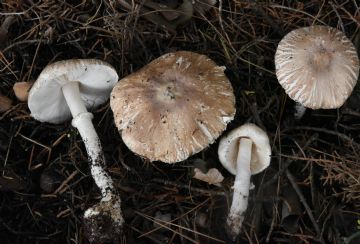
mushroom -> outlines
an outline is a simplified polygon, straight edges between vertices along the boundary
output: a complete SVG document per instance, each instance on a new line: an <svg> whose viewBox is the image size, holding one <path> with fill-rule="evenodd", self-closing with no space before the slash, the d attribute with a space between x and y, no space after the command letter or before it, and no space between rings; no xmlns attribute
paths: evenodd
<svg viewBox="0 0 360 244"><path fill-rule="evenodd" d="M120 198L117 194L112 180L109 175L105 170L105 160L99 139L92 122L93 114L87 111L88 108L94 108L103 103L108 99L111 90L118 80L118 76L114 68L105 62L94 59L75 59L56 62L46 67L41 73L36 81L33 85L29 93L28 104L32 117L42 122L46 122L58 124L64 122L72 117L72 125L77 128L84 143L89 157L91 173L97 186L100 188L102 196L101 202L86 210L84 216L86 223L94 227L102 223L102 219L111 220L115 230L119 231L123 223L123 219L120 206L121 203ZM89 235L89 239L95 238L97 231L106 231L105 227L92 230Z"/></svg>
<svg viewBox="0 0 360 244"><path fill-rule="evenodd" d="M110 98L110 103L114 116L115 122L124 142L130 150L152 161L158 160L168 163L173 163L181 161L202 150L210 144L214 142L234 117L235 111L235 99L231 85L224 73L224 66L218 66L206 56L186 51L180 51L166 54L156 59L138 71L122 79L113 89Z"/></svg>
<svg viewBox="0 0 360 244"><path fill-rule="evenodd" d="M13 86L13 88L15 95L19 101L24 102L26 102L28 99L29 92L33 84L33 82L16 82Z"/></svg>
<svg viewBox="0 0 360 244"><path fill-rule="evenodd" d="M347 37L340 31L334 28L326 26L312 26L294 30L287 34L280 42L277 48L275 56L276 74L279 82L285 90L289 97L307 108L318 109L330 109L339 108L346 100L350 95L357 81L359 74L359 59L355 47Z"/></svg>
<svg viewBox="0 0 360 244"><path fill-rule="evenodd" d="M220 140L218 151L219 160L226 169L235 176L235 181L233 186L234 192L231 207L226 222L229 235L234 239L240 232L245 212L247 208L250 185L250 176L259 173L269 166L270 162L271 150L268 136L265 131L253 124L245 124L233 130L227 135Z"/></svg>

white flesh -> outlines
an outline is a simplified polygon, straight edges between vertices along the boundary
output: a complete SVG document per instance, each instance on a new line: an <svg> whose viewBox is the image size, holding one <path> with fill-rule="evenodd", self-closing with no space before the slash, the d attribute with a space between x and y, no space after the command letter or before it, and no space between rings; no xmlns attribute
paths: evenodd
<svg viewBox="0 0 360 244"><path fill-rule="evenodd" d="M119 196L115 193L116 191L112 180L104 168L105 160L100 141L92 122L93 115L87 111L85 105L80 96L79 86L79 82L70 82L63 86L62 89L64 96L73 117L72 124L79 132L85 145L90 161L91 173L97 186L98 186L102 194L102 202L112 202L111 213L112 217L116 224L121 225L123 221L120 205L121 201ZM90 215L99 214L101 210L101 204L100 205L89 209L85 212L85 217ZM92 209L96 209L97 213L92 213ZM108 206L104 207L109 212Z"/></svg>
<svg viewBox="0 0 360 244"><path fill-rule="evenodd" d="M234 190L232 202L229 214L228 213L227 222L228 232L233 239L239 234L248 204L249 191L250 185L250 180L251 174L250 165L252 145L252 141L247 138L241 138L239 144L239 151L237 157L237 170L234 184L233 188Z"/></svg>

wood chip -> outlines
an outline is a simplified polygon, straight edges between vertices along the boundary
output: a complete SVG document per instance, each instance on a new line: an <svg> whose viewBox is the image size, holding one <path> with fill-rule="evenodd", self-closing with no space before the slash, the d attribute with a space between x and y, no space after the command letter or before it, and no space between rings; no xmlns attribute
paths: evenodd
<svg viewBox="0 0 360 244"><path fill-rule="evenodd" d="M224 178L220 172L215 168L213 168L209 169L207 173L203 173L200 169L196 168L194 170L195 176L194 174L193 178L203 181L208 182L206 183L217 185L222 182Z"/></svg>

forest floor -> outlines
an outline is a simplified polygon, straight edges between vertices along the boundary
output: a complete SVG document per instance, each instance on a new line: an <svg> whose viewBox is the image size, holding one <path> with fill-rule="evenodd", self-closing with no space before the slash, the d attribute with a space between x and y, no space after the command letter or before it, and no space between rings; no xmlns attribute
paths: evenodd
<svg viewBox="0 0 360 244"><path fill-rule="evenodd" d="M68 122L56 125L39 122L32 118L26 102L17 101L13 91L14 82L34 81L45 66L55 61L74 58L97 58L114 65L121 79L165 53L181 50L191 51L207 55L217 63L226 67L226 74L232 84L236 98L236 117L228 126L227 131L247 122L252 122L265 129L270 138L272 151L271 165L268 169L252 178L255 188L251 192L249 205L238 243L360 243L360 89L357 85L351 96L341 108L329 110L307 110L302 120L294 120L294 102L285 94L275 75L274 56L278 43L286 33L297 28L313 25L328 25L343 31L360 51L360 3L354 0L338 1L267 1L220 1L207 9L200 5L168 15L161 14L161 8L148 6L149 1L112 0L50 0L46 1L24 0L3 0L0 4L0 23L9 22L8 30L0 29L0 93L12 101L12 105L0 115L0 243L87 243L82 218L85 209L99 201L100 193L91 177L85 149L77 130ZM224 224L231 202L234 177L220 165L217 154L218 141L183 162L172 165L159 162L150 162L134 154L124 144L114 124L109 102L94 111L94 124L102 143L109 171L121 196L125 221L123 234L113 243L231 243L226 233ZM218 187L192 178L194 168L200 165L209 168L216 167L226 178ZM180 0L165 1L170 9L179 9ZM172 219L169 224L160 226L154 216Z"/></svg>

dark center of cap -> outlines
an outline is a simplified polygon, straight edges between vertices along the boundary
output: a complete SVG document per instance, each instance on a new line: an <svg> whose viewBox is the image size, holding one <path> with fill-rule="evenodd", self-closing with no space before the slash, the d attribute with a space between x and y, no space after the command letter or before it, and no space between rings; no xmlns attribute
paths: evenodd
<svg viewBox="0 0 360 244"><path fill-rule="evenodd" d="M321 46L317 51L311 54L310 61L311 65L313 66L315 70L324 70L328 69L331 63L332 59L332 55L330 51L325 48L326 47Z"/></svg>
<svg viewBox="0 0 360 244"><path fill-rule="evenodd" d="M173 99L175 99L175 95L174 90L175 89L174 86L167 86L164 92L164 96L167 97L172 100Z"/></svg>
<svg viewBox="0 0 360 244"><path fill-rule="evenodd" d="M169 72L167 72L159 76L155 77L152 78L157 87L156 88L156 96L158 100L166 103L170 103L174 102L180 98L184 93L184 91L182 87L181 80L179 80L179 74L172 74Z"/></svg>

